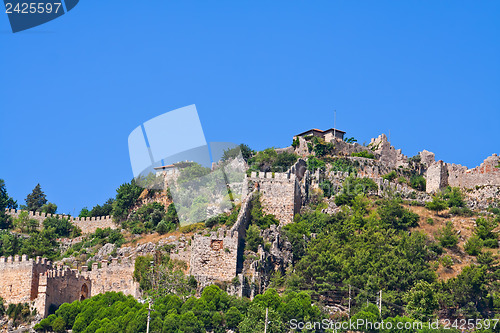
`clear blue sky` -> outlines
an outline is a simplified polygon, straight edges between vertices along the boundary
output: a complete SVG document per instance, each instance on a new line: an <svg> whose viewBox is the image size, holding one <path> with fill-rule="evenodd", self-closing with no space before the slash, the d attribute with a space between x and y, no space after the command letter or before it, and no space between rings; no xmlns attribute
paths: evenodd
<svg viewBox="0 0 500 333"><path fill-rule="evenodd" d="M314 127L325 129L333 126L333 110L337 109L337 126L362 143L390 130L393 144L409 157L424 149L435 152L438 159L473 167L493 153L499 153L500 95L500 1L162 1L84 0L68 14L45 25L12 35L6 14L0 12L0 178L5 179L9 193L21 203L36 184L40 183L49 200L59 206L59 212L77 214L84 205L90 207L114 196L116 187L132 178L127 145L128 134L143 122L167 111L195 103L208 141L245 142L255 149L289 146L294 134Z"/></svg>

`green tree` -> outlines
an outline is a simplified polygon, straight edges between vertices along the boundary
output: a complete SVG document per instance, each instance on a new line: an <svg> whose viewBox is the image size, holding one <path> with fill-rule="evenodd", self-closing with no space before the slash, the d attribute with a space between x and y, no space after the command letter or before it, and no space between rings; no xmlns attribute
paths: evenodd
<svg viewBox="0 0 500 333"><path fill-rule="evenodd" d="M113 217L121 221L126 219L131 208L137 201L143 189L136 185L135 181L133 179L130 183L126 183L121 185L117 190L116 198L112 205L113 207Z"/></svg>
<svg viewBox="0 0 500 333"><path fill-rule="evenodd" d="M29 211L40 211L40 210L47 202L46 196L44 192L42 190L40 184L37 184L33 190L32 193L28 194L28 195L25 200L26 204L23 208Z"/></svg>
<svg viewBox="0 0 500 333"><path fill-rule="evenodd" d="M55 333L62 333L66 332L66 328L65 330L66 324L63 318L61 317L57 317L52 323L52 328Z"/></svg>
<svg viewBox="0 0 500 333"><path fill-rule="evenodd" d="M436 195L432 198L434 199L430 202L426 203L426 207L430 210L435 211L439 216L439 212L440 212L448 208L448 206L445 200L443 200L441 196L437 195Z"/></svg>
<svg viewBox="0 0 500 333"><path fill-rule="evenodd" d="M460 189L456 187L452 188L448 186L444 191L443 196L447 203L448 207L464 207L465 203L463 199L463 196Z"/></svg>
<svg viewBox="0 0 500 333"><path fill-rule="evenodd" d="M4 179L0 179L0 211L3 212L6 208L11 209L17 209L18 206L16 201L11 197L8 195Z"/></svg>
<svg viewBox="0 0 500 333"><path fill-rule="evenodd" d="M407 304L406 307L407 313L413 318L422 321L427 321L433 318L435 312L439 307L438 298L432 284L425 281L419 281L404 295L404 299Z"/></svg>
<svg viewBox="0 0 500 333"><path fill-rule="evenodd" d="M226 314L226 324L228 328L233 330L238 327L238 326L243 319L243 315L241 313L237 308L233 306L234 307L229 308L229 309Z"/></svg>
<svg viewBox="0 0 500 333"><path fill-rule="evenodd" d="M376 210L379 215L382 223L390 226L395 229L405 229L418 226L419 215L410 211L402 206L395 200L388 200Z"/></svg>
<svg viewBox="0 0 500 333"><path fill-rule="evenodd" d="M245 317L238 327L240 333L263 333L265 324L265 317L266 310L261 304L252 303L248 309L247 313ZM282 319L279 315L274 309L270 308L268 311L268 323L267 332L272 333L283 333L287 331L285 324Z"/></svg>
<svg viewBox="0 0 500 333"><path fill-rule="evenodd" d="M397 178L397 174L396 171L393 170L387 174L381 177L386 180L391 181L395 180Z"/></svg>
<svg viewBox="0 0 500 333"><path fill-rule="evenodd" d="M22 211L14 221L14 225L18 228L19 228L22 233L32 232L36 230L38 227L38 221L33 219L29 219L29 212L27 211Z"/></svg>
<svg viewBox="0 0 500 333"><path fill-rule="evenodd" d="M410 186L415 189L419 191L425 191L426 189L426 181L424 177L420 175L413 175L410 179Z"/></svg>
<svg viewBox="0 0 500 333"><path fill-rule="evenodd" d="M229 161L235 158L241 153L242 156L246 163L252 157L255 152L247 145L245 144L241 144L236 147L232 149L225 150L221 159L223 161Z"/></svg>
<svg viewBox="0 0 500 333"><path fill-rule="evenodd" d="M259 245L263 245L263 239L261 235L260 236L260 231L258 227L255 225L251 225L248 229L246 235L246 241L245 239L246 244L246 248L250 250L250 251L257 252L258 248Z"/></svg>
<svg viewBox="0 0 500 333"><path fill-rule="evenodd" d="M268 148L259 152L249 159L248 162L250 166L250 169L255 171L270 172L272 168L273 163L277 160L278 154L274 148Z"/></svg>
<svg viewBox="0 0 500 333"><path fill-rule="evenodd" d="M56 205L53 203L48 202L48 203L43 205L40 209L41 212L49 214L55 214L57 210L57 205Z"/></svg>
<svg viewBox="0 0 500 333"><path fill-rule="evenodd" d="M44 220L43 225L45 229L52 229L58 237L70 237L76 227L66 218L60 218L56 216L52 216L54 217L48 217Z"/></svg>
<svg viewBox="0 0 500 333"><path fill-rule="evenodd" d="M469 255L476 256L481 252L483 246L483 242L481 238L476 235L474 235L468 239L464 246L464 249Z"/></svg>
<svg viewBox="0 0 500 333"><path fill-rule="evenodd" d="M437 235L436 233L436 238L440 243L441 246L447 248L451 248L455 246L458 242L458 237L454 228L452 222L448 221L445 226L438 230Z"/></svg>

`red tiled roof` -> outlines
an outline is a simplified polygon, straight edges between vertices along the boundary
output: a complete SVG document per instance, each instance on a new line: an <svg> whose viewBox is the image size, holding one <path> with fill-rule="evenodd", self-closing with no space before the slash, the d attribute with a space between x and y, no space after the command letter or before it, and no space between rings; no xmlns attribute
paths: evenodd
<svg viewBox="0 0 500 333"><path fill-rule="evenodd" d="M308 130L298 134L295 136L300 136L312 131L313 131L317 132L322 133L332 130L332 131L335 130L336 132L343 133L345 134L346 132L337 129L331 128L324 131L319 129L317 129L313 128L313 129Z"/></svg>

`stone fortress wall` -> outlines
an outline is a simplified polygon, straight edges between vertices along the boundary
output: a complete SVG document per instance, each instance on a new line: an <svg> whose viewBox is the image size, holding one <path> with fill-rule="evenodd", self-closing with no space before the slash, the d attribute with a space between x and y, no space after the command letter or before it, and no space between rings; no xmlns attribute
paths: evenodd
<svg viewBox="0 0 500 333"><path fill-rule="evenodd" d="M301 205L300 191L296 177L292 172L284 173L260 172L261 173L252 172L250 177L246 177L247 187L251 187L256 186L260 195L263 211L267 214L273 214L279 220L281 224L287 224L292 222L295 214L299 213Z"/></svg>
<svg viewBox="0 0 500 333"><path fill-rule="evenodd" d="M89 297L90 285L91 281L87 278L79 273L76 269L70 269L69 267L60 265L40 274L38 281L32 280L32 287L38 287L38 294L34 301L34 306L38 313L44 317L48 314L51 307L54 306L58 306L64 303L70 303L76 300L82 300Z"/></svg>
<svg viewBox="0 0 500 333"><path fill-rule="evenodd" d="M137 298L140 296L138 283L134 281L133 274L135 267L135 261L131 258L124 258L120 261L116 258L112 258L111 263L106 260L101 260L99 268L99 263L94 262L90 271L89 271L87 266L83 266L82 269L81 275L91 281L91 287L89 297L102 293L113 291L118 292L122 292L127 295L131 295Z"/></svg>
<svg viewBox="0 0 500 333"><path fill-rule="evenodd" d="M46 218L51 217L67 218L71 223L77 226L81 229L83 234L87 234L92 233L98 228L102 229L107 228L116 229L116 225L113 221L113 216L89 217L84 218L74 217L66 215L54 214L45 214L47 213L29 211L29 218L38 221L40 226ZM17 219L23 210L7 209L6 208L5 213Z"/></svg>
<svg viewBox="0 0 500 333"><path fill-rule="evenodd" d="M474 189L477 187L489 187L493 189L492 194L498 193L500 189L500 158L496 153L485 159L481 165L472 169L459 165L446 163L440 160L435 162L435 154L425 151L420 153L423 162L427 168L426 172L427 188L427 193L433 193L447 186L458 187L465 189Z"/></svg>
<svg viewBox="0 0 500 333"><path fill-rule="evenodd" d="M255 191L244 197L239 214L235 223L230 229L220 228L216 231L211 232L209 235L202 235L198 234L194 235L193 241L191 247L191 255L189 263L190 269L190 273L199 281L202 286L214 281L231 281L237 274L240 268L243 246L242 242L246 234L246 230L250 219L251 202Z"/></svg>
<svg viewBox="0 0 500 333"><path fill-rule="evenodd" d="M220 228L207 234L196 233L190 242L182 242L184 251L179 255L172 254L172 258L178 258L189 262L189 274L194 275L202 287L216 281L231 282L236 276L243 285L242 272L244 241L250 219L251 203L254 196L259 195L265 213L275 215L281 226L292 222L295 214L299 213L302 206L307 203L311 188L317 188L324 177L328 178L339 190L349 173L328 171L324 174L308 172L304 159L299 159L295 165L286 173L254 172L245 178L245 184L243 188L241 209L234 225L230 228ZM133 280L134 262L133 258L113 259L109 262L94 263L91 270L84 266L81 273L62 267L54 267L47 260L38 258L34 261L24 256L11 258L0 258L0 295L9 303L33 302L40 314L45 315L51 304L58 305L64 302L90 297L108 291L120 291L135 297L140 297L137 283ZM408 158L389 144L386 136L382 135L370 142L370 148L359 145L336 141L336 154L358 162L360 166L357 177L370 177L379 185L378 195L383 195L385 191L397 191L403 194L414 194L414 190L406 185L383 180L381 176L395 168L408 166ZM480 186L500 187L500 159L497 155L490 156L480 167L472 169L435 160L434 154L424 151L420 153L423 166L421 173L425 175L427 182L427 192L434 192L448 185L466 188ZM73 218L66 216L60 217L67 217L85 233L93 232L96 228L115 227L110 216L98 218ZM376 160L349 156L353 152L357 152L367 150L374 153ZM51 215L30 212L30 217L40 222ZM300 138L300 145L294 151L292 146L284 149L298 152L308 148L304 139ZM15 217L19 216L20 211L7 210L8 214ZM419 193L424 200L430 200L430 195ZM277 236L275 242L280 243Z"/></svg>
<svg viewBox="0 0 500 333"><path fill-rule="evenodd" d="M48 313L51 306L58 306L64 303L76 300L82 300L100 293L111 291L122 292L135 297L139 296L138 285L133 279L134 262L124 259L121 264L115 258L110 265L103 261L101 269L95 262L90 272L84 265L81 273L74 269L61 265L54 265L45 258L28 259L27 255L17 256L6 258L0 256L0 295L8 304L29 303L39 316L45 317Z"/></svg>
<svg viewBox="0 0 500 333"><path fill-rule="evenodd" d="M17 256L0 257L0 296L9 303L23 303L28 302L34 299L38 296L38 283L39 275L44 273L52 268L51 262L37 257L36 261L30 259L25 255Z"/></svg>

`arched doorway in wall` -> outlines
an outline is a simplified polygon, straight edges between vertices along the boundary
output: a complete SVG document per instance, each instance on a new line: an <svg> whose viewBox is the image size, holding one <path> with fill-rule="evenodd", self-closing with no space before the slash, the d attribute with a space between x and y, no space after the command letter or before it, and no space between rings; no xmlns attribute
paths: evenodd
<svg viewBox="0 0 500 333"><path fill-rule="evenodd" d="M86 284L83 284L81 288L80 297L80 301L82 301L88 298L88 288Z"/></svg>

